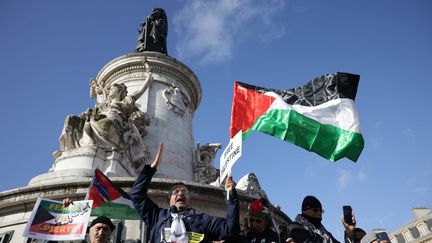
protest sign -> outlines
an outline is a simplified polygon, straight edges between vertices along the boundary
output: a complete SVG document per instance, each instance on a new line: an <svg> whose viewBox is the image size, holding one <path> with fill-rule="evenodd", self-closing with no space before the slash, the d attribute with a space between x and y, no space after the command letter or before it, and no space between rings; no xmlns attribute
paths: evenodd
<svg viewBox="0 0 432 243"><path fill-rule="evenodd" d="M64 207L62 202L43 198L38 198L23 234L24 237L45 240L51 240L55 241L60 240L77 240L84 239L86 232L93 201L89 200L83 201L75 201L67 207Z"/></svg>
<svg viewBox="0 0 432 243"><path fill-rule="evenodd" d="M230 171L235 162L241 157L242 149L242 131L240 130L230 141L229 143L223 152L220 158L220 184L224 180Z"/></svg>

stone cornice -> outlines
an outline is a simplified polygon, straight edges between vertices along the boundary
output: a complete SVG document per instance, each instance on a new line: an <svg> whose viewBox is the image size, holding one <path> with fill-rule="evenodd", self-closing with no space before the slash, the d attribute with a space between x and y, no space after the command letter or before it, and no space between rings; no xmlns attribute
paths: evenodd
<svg viewBox="0 0 432 243"><path fill-rule="evenodd" d="M69 197L75 200L83 200L90 184L91 178L78 178L73 182L51 184L47 184L39 186L28 186L0 192L0 217L13 213L26 212L31 212L38 197L42 197L59 200ZM224 200L224 188L198 183L186 181L182 181L188 188L191 194L192 200L207 201L212 202ZM179 182L177 180L162 178L153 178L149 188L149 194L161 198L165 198L168 194L168 192L174 182ZM135 180L135 177L111 177L110 180L116 185L129 192ZM247 203L253 199L249 194L238 191L242 211L247 208ZM290 221L289 217L279 209L271 206L271 211L273 211L274 215L285 221Z"/></svg>
<svg viewBox="0 0 432 243"><path fill-rule="evenodd" d="M163 74L172 78L182 85L186 90L195 111L201 100L202 89L199 81L195 74L184 64L177 60L169 56L154 52L144 52L142 53L132 53L118 57L107 63L99 72L96 78L98 84L102 87L109 85L116 80L130 74L132 79L135 77L140 77L145 75L143 61L146 58L152 70L153 74Z"/></svg>

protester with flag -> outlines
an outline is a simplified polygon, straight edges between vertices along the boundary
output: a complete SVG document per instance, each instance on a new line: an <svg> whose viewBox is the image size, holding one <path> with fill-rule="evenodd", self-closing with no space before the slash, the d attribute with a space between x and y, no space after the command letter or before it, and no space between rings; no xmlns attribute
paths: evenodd
<svg viewBox="0 0 432 243"><path fill-rule="evenodd" d="M111 220L112 219L118 219L139 220L140 218L128 194L124 192L121 188L114 185L99 169L95 169L93 178L90 184L88 192L86 196L86 200L93 200L91 216L99 216L93 220L89 227L89 238L91 243L104 243L108 241L115 227ZM67 207L74 202L69 198L65 198L63 201L63 206Z"/></svg>
<svg viewBox="0 0 432 243"><path fill-rule="evenodd" d="M239 200L232 177L228 177L225 184L225 189L231 194L227 203L227 214L226 218L217 217L204 214L195 214L195 210L189 207L190 196L188 189L184 183L175 183L172 187L168 195L170 208L166 209L160 207L154 202L150 198L147 192L152 178L160 164L161 157L163 149L163 145L161 142L158 153L153 163L144 167L134 184L131 191L131 198L141 217L148 227L149 237L149 242L209 242L226 239L228 237L238 234L240 229L239 220Z"/></svg>
<svg viewBox="0 0 432 243"><path fill-rule="evenodd" d="M359 120L354 102L359 81L359 75L338 72L333 74L323 75L312 80L302 87L287 90L265 88L238 82L235 83L233 99L230 132L230 137L234 136L238 131L243 130L243 139L249 136L252 131L259 131L297 145L307 150L314 152L327 159L335 161L345 157L356 162L364 146L364 141L360 129Z"/></svg>

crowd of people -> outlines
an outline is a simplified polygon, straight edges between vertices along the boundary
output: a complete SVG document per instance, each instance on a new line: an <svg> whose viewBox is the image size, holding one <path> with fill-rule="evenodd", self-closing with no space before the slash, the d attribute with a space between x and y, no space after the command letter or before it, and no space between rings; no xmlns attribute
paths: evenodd
<svg viewBox="0 0 432 243"><path fill-rule="evenodd" d="M297 215L294 222L281 228L276 227L271 215L268 201L263 198L256 199L250 202L247 209L247 214L242 225L240 223L240 209L238 195L235 188L235 184L231 176L226 179L225 186L226 191L229 195L226 200L227 208L226 217L213 216L203 213L196 213L194 209L190 207L190 195L187 186L180 182L173 184L168 194L169 208L163 208L157 205L148 195L148 188L151 183L152 178L160 164L164 145L161 143L156 157L152 164L145 166L137 178L131 190L131 198L147 229L146 235L149 242L174 242L178 243L195 242L262 243L280 242L301 243L336 243L340 242L322 225L322 217L324 212L321 202L315 197L310 195L305 197L301 206L301 213ZM368 234L361 228L357 228L354 213L351 219L341 218L344 229L344 243L391 243L385 232L377 233L373 232ZM100 216L90 223L89 237L90 243L106 243L114 229L114 225L108 217ZM67 206L72 202L66 198L62 203Z"/></svg>

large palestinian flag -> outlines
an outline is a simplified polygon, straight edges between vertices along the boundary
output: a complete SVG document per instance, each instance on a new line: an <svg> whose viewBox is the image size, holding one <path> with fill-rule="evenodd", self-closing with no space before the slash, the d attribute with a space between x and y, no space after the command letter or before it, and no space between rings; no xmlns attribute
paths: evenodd
<svg viewBox="0 0 432 243"><path fill-rule="evenodd" d="M92 209L91 216L105 216L109 218L116 219L124 219L139 220L140 217L133 204L128 194L124 192L121 188L117 187L98 169L96 169L85 200L93 200L93 204Z"/></svg>
<svg viewBox="0 0 432 243"><path fill-rule="evenodd" d="M302 87L284 90L264 88L243 83L235 82L231 118L230 135L231 139L238 131L243 130L243 141L254 130L268 134L297 145L309 151L314 152L327 159L335 161L345 157L353 161L357 160L364 146L363 136L360 132L359 119L354 103L360 76L354 74L338 73L323 75L312 80Z"/></svg>

